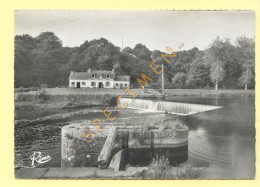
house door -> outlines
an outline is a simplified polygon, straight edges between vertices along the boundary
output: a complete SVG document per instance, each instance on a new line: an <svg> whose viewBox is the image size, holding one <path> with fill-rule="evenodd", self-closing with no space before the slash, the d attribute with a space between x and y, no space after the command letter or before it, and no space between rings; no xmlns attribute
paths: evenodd
<svg viewBox="0 0 260 187"><path fill-rule="evenodd" d="M123 83L120 83L120 89L123 89Z"/></svg>
<svg viewBox="0 0 260 187"><path fill-rule="evenodd" d="M101 82L99 82L99 88L103 88L103 83Z"/></svg>
<svg viewBox="0 0 260 187"><path fill-rule="evenodd" d="M80 82L77 82L77 88L80 88Z"/></svg>

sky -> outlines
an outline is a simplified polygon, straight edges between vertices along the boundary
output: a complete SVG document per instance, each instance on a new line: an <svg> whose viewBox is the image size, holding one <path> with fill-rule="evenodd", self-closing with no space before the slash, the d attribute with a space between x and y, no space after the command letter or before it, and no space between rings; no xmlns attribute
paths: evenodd
<svg viewBox="0 0 260 187"><path fill-rule="evenodd" d="M237 37L244 35L250 38L255 38L255 15L253 11L157 11L159 10L144 11L102 10L20 10L15 12L15 35L29 34L34 37L38 36L42 32L51 31L62 40L64 48L66 46L72 47L79 46L85 41L88 40L98 39L102 37L107 39L115 45L121 48L123 43L123 47L130 46L132 49L136 44L141 43L147 46L151 50L157 49L161 51L166 51L166 47L171 47L174 51L183 50L188 50L196 46L201 50L205 50L218 35L221 38L230 38L233 43ZM183 48L178 49L179 44L183 42Z"/></svg>

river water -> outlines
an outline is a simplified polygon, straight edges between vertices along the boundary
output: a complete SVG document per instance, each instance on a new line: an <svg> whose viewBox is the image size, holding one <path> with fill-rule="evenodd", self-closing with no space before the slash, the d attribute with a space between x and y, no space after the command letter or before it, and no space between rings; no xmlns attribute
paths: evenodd
<svg viewBox="0 0 260 187"><path fill-rule="evenodd" d="M238 168L238 172L243 172L244 176L253 177L255 172L255 118L254 97L228 98L222 97L218 98L192 97L169 97L164 100L171 102L191 103L209 105L222 106L222 108L218 109L186 116L182 116L182 118L190 129L189 133L188 150L188 161L193 163L193 165L203 167L214 166L223 168L228 167ZM50 155L52 160L37 167L60 167L61 147L61 127L70 123L77 121L91 120L95 118L105 119L104 115L100 112L105 106L92 108L82 109L60 109L54 110L51 114L64 113L81 110L88 111L83 114L72 115L68 118L42 122L39 120L31 124L15 126L15 165L18 167L31 167L30 157L34 151L40 151L43 156ZM141 110L125 109L126 110L116 112L120 119L148 118L151 116L161 115L153 112L146 112ZM45 111L35 113L31 112L23 113L23 111L16 111L16 119L37 119L37 118L50 115L50 113ZM168 117L176 117L171 114L162 114Z"/></svg>
<svg viewBox="0 0 260 187"><path fill-rule="evenodd" d="M195 166L210 166L231 167L236 168L236 172L242 172L249 177L254 176L255 170L255 112L254 97L234 98L219 98L181 97L179 98L166 98L170 101L190 103L195 103L211 105L223 106L223 108L211 111L200 113L194 115L186 116L186 120L190 127L189 136L189 159Z"/></svg>

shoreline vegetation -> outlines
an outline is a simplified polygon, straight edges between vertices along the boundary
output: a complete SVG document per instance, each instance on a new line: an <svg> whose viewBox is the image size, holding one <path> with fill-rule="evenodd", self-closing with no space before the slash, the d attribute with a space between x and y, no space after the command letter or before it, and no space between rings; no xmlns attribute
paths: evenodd
<svg viewBox="0 0 260 187"><path fill-rule="evenodd" d="M133 97L129 94L124 92L124 90L118 89L79 89L57 88L48 88L42 89L30 88L31 91L25 90L27 91L15 90L15 111L31 111L35 112L41 110L73 108L82 108L100 106L112 106L116 104L116 96L129 97ZM162 99L166 96L167 97L187 97L191 96L206 97L255 97L255 90L219 90L193 89L164 89L163 95L155 89L149 89L146 93L141 89L130 89L134 94L138 94L137 98L147 98Z"/></svg>
<svg viewBox="0 0 260 187"><path fill-rule="evenodd" d="M15 119L16 123L31 122L35 120L51 120L48 118L63 118L67 115L70 116L75 114L82 115L85 111L78 111L74 112L68 111L65 116L60 114L60 109L67 109L82 108L106 106L110 105L111 106L116 105L116 97L120 95L123 97L132 96L120 89L78 89L56 88L36 89L38 88L28 88L25 92L23 87L23 91L19 90L15 90L15 107L16 115ZM194 89L165 89L163 94L169 97L192 97L196 96L201 97L255 97L255 90L222 90L214 91L216 90ZM155 98L162 99L162 94L154 89L149 89L146 94L142 89L131 89L132 93L138 94L137 100L139 98ZM41 114L42 114L45 110L46 114L40 118L32 119L31 118L27 119L28 113Z"/></svg>
<svg viewBox="0 0 260 187"><path fill-rule="evenodd" d="M57 88L48 88L42 89L30 88L30 92L28 87L25 92L18 89L15 90L15 111L31 111L36 112L40 110L60 109L81 108L91 107L106 106L112 106L116 105L116 97L121 96L127 98L132 97L129 93L125 93L124 90L118 89L79 89ZM164 89L163 95L155 89L149 89L146 93L141 89L130 89L134 94L138 94L137 98L148 99L152 98L161 100L167 97L184 97L195 96L202 97L255 97L255 90L219 90L193 89Z"/></svg>
<svg viewBox="0 0 260 187"><path fill-rule="evenodd" d="M19 102L24 101L28 102L37 101L41 101L41 103L48 103L47 101L51 102L62 101L74 102L83 103L88 101L89 105L93 105L93 106L102 104L103 105L110 104L110 100L118 96L127 97L133 97L128 93L124 92L124 90L118 89L79 89L57 88L47 88L43 89L31 88L24 89L26 88L19 89L15 89L15 102ZM174 96L185 96L220 97L242 97L247 96L251 97L255 95L255 90L221 90L199 89L165 89L162 95L158 90L154 89L148 89L147 93L140 89L130 89L134 94L138 94L138 98L154 98L158 97L159 98L167 96L169 97ZM88 98L92 96L97 100L93 100L90 98Z"/></svg>
<svg viewBox="0 0 260 187"><path fill-rule="evenodd" d="M42 92L47 95L107 95L105 94L117 96L121 95L124 96L130 95L127 93L123 91L125 90L119 89L109 89L91 88L79 89L57 88L44 88L44 89L32 87L33 88L15 88L15 95L17 96L20 94L27 95L31 95L31 96L39 94ZM255 94L255 90L252 90L224 89L215 90L211 89L164 89L164 93L168 94L168 96L220 96L218 97L225 96L254 96ZM131 89L132 92L142 96L156 95L160 95L159 91L156 89L150 89L145 93L143 89Z"/></svg>

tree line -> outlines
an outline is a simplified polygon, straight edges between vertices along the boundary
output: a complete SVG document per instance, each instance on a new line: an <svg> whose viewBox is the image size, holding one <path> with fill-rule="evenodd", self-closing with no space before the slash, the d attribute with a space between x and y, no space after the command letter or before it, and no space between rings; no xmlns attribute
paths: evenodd
<svg viewBox="0 0 260 187"><path fill-rule="evenodd" d="M161 56L162 51L156 50L150 51L144 44L136 44L134 48L126 47L122 50L104 38L96 39L90 41L86 41L81 45L77 47L63 47L62 41L52 32L42 32L39 36L35 37L28 35L19 35L15 36L15 87L38 87L42 84L46 84L50 87L68 87L68 78L71 71L78 71L83 72L90 68L98 70L115 70L116 74L121 75L130 75L132 84L136 87L137 83L136 79L143 72L152 79L152 87L159 87L161 83L161 77L158 77L149 67L150 62L154 59L160 64L164 63L165 83L166 88L192 88L239 89L243 89L254 88L255 76L255 44L253 39L242 36L237 38L233 44L227 39L221 39L218 37L212 42L206 50L200 50L196 47L190 50L178 51L176 58L169 58L170 64L166 63Z"/></svg>

